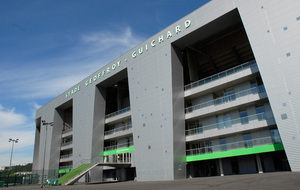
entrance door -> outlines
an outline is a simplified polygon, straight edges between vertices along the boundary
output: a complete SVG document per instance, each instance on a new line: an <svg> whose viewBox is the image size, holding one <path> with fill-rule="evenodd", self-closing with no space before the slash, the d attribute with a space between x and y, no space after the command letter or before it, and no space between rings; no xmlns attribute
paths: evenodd
<svg viewBox="0 0 300 190"><path fill-rule="evenodd" d="M235 174L239 174L240 173L239 169L239 165L238 160L237 158L232 158L231 161L232 173Z"/></svg>
<svg viewBox="0 0 300 190"><path fill-rule="evenodd" d="M200 162L200 176L203 177L213 176L217 176L217 172L216 161L214 160L210 160L212 161L206 161Z"/></svg>

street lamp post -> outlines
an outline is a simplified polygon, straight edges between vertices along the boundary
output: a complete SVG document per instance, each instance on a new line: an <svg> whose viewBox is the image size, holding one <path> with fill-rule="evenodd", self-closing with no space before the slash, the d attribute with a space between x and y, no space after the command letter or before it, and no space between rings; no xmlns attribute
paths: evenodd
<svg viewBox="0 0 300 190"><path fill-rule="evenodd" d="M20 139L15 139L9 138L8 142L12 142L12 147L10 161L10 165L9 167L11 170L11 166L13 154L14 143L18 143L18 140Z"/></svg>
<svg viewBox="0 0 300 190"><path fill-rule="evenodd" d="M44 152L43 164L42 175L42 179L41 188L44 188L45 186L44 181L44 177L45 163L46 149L47 134L47 126L49 125L53 126L53 122L49 122L48 124L45 120L42 120L42 125L45 125L46 127L45 141Z"/></svg>
<svg viewBox="0 0 300 190"><path fill-rule="evenodd" d="M9 138L8 142L12 142L11 156L10 159L9 171L8 176L9 176L10 174L11 168L12 170L11 166L13 154L14 143L18 143L18 140L20 139L15 139ZM8 186L8 181L9 177L8 177L7 182L7 188Z"/></svg>

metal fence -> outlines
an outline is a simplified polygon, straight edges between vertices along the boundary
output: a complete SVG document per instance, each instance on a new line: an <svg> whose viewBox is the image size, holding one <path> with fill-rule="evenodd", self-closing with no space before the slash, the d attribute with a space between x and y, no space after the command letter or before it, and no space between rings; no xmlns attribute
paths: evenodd
<svg viewBox="0 0 300 190"><path fill-rule="evenodd" d="M14 174L8 174L0 173L0 187L3 186L10 187L8 186L26 185L38 184L39 180L39 175L37 174L22 174L18 175Z"/></svg>

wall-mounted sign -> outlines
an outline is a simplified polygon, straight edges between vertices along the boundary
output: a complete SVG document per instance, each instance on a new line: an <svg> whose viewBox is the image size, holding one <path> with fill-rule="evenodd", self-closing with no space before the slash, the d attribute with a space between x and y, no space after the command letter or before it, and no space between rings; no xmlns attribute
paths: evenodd
<svg viewBox="0 0 300 190"><path fill-rule="evenodd" d="M191 21L187 19L184 23L184 28L179 25L178 25L172 29L174 30L169 30L164 34L159 35L157 38L153 39L148 43L147 43L131 53L131 58L133 59L140 55L149 50L149 48L153 48L162 43L166 40L170 39L173 35L179 34L183 29L188 29L191 25ZM121 60L120 60L103 69L98 73L87 80L85 82L85 86L88 86L102 77L103 77L113 72L119 68L121 64ZM65 97L67 98L74 94L78 91L80 90L80 85L77 85L79 86L67 92ZM124 59L124 63L128 61L128 59Z"/></svg>

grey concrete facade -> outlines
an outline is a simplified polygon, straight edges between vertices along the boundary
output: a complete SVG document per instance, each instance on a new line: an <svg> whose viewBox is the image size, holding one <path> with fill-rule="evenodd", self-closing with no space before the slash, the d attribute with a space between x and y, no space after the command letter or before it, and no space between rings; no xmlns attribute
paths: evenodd
<svg viewBox="0 0 300 190"><path fill-rule="evenodd" d="M293 171L300 171L299 159L300 153L299 146L300 142L299 129L299 106L299 101L297 97L299 97L299 77L298 73L299 69L297 62L299 55L296 50L299 45L300 39L297 33L299 33L299 12L297 10L300 6L300 2L296 1L289 1L285 2L279 1L264 1L257 3L247 3L241 1L237 3L247 32L264 82L280 134L284 144L285 150L288 156L289 162ZM250 10L260 10L258 14L249 15ZM288 119L283 119L285 114Z"/></svg>
<svg viewBox="0 0 300 190"><path fill-rule="evenodd" d="M299 34L300 30L300 2L293 0L288 1L270 0L257 1L235 0L226 0L222 1L212 1L183 18L129 51L97 71L36 111L36 135L33 166L33 170L58 170L66 163L72 163L73 170L81 164L103 159L106 143L110 143L115 146L133 140L134 148L131 155L132 166L136 171L136 180L143 181L171 180L186 178L187 169L186 152L187 143L210 139L212 145L218 145L220 138L227 137L227 143L233 143L242 140L231 136L251 131L252 138L267 138L270 129L278 128L287 158L292 171L300 171L300 116L300 101L298 101L300 85L298 58L300 54L297 50L300 40ZM191 90L183 90L186 83L186 67L184 59L188 62L190 82L197 81L199 77L193 71L200 67L192 63L194 47L195 41L203 42L213 35L222 33L225 39L229 39L232 31L226 31L237 26L244 28L245 33L250 45L247 51L250 55L243 60L243 53L236 53L236 59L240 59L239 64L250 61L254 57L257 66L211 83ZM266 112L274 116L264 124L258 121L247 128L231 127L232 131L208 132L193 136L186 136L187 124L200 119L204 125L210 125L221 115L231 114L231 119L238 118L241 108L247 108L248 115L254 115L257 104L264 106ZM190 113L185 112L187 101L193 105L215 100L214 96L222 89L234 88L236 94L251 88L252 80L261 77L263 82L266 92L244 96L238 99L233 103ZM105 135L107 126L120 124L130 119L132 128L130 133L123 132L120 136L115 136L110 139ZM254 154L248 158L238 158L240 171L247 171L249 167L255 168L256 162L261 159ZM105 170L110 168L98 167L89 173L90 181L102 181ZM217 165L217 172L232 174L232 168L228 168L231 161L223 157L223 164ZM108 118L110 107L114 107L114 111L122 110L128 103L131 110ZM72 131L66 134L62 133L68 125L72 125ZM126 172L119 169L115 175L124 177ZM42 120L53 122L53 126L42 125ZM125 90L120 87L121 83L129 83ZM263 155L266 169L268 155ZM222 71L221 66L217 66L216 71ZM210 60L211 65L218 59ZM111 98L115 91L116 99ZM71 158L61 157L69 154ZM129 91L128 98L125 91ZM118 143L114 145L113 139ZM250 165L242 163L247 161ZM198 167L198 163L192 164Z"/></svg>

